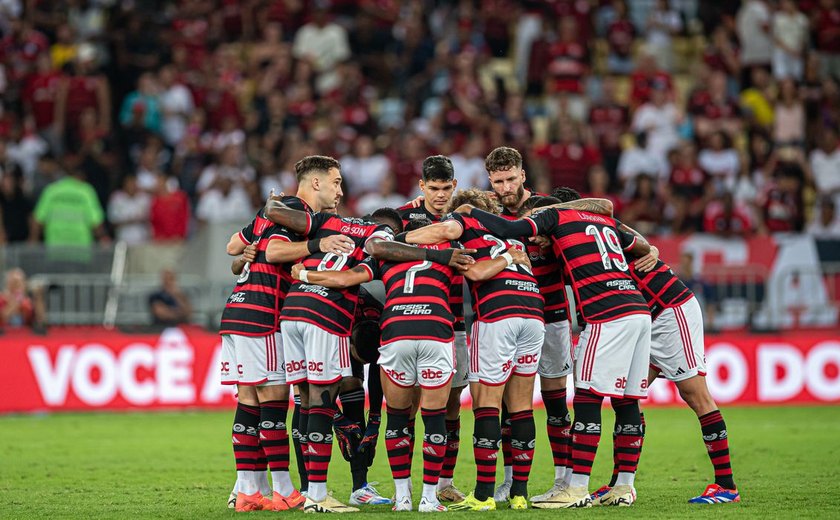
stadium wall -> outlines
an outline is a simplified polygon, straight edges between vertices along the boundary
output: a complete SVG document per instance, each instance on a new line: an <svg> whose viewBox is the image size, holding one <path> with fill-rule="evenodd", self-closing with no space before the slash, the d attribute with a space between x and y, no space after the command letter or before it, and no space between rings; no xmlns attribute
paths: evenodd
<svg viewBox="0 0 840 520"><path fill-rule="evenodd" d="M125 410L132 409L231 408L234 402L233 389L219 384L220 337L197 327L169 328L157 334L129 334L101 329L51 329L49 337L11 331L0 338L0 350L3 360L3 390L0 394L0 413L25 413L61 411ZM729 333L706 337L709 386L719 403L746 405L765 404L840 403L840 340L835 331L799 331L772 335ZM652 385L647 405L666 405L679 403L679 398L672 384L658 380ZM534 401L539 404L538 389Z"/></svg>

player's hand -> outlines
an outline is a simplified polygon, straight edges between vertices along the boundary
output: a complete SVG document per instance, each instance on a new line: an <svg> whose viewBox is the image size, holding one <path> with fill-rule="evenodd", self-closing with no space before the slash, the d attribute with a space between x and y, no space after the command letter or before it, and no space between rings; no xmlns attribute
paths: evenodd
<svg viewBox="0 0 840 520"><path fill-rule="evenodd" d="M303 263L298 263L294 265L293 265L291 269L291 277L296 280L300 280L300 272L305 268Z"/></svg>
<svg viewBox="0 0 840 520"><path fill-rule="evenodd" d="M514 264L523 265L527 267L530 270L532 266L531 265L530 259L527 253L518 249L513 248L508 250L511 255Z"/></svg>
<svg viewBox="0 0 840 520"><path fill-rule="evenodd" d="M529 241L539 246L543 250L547 249L551 246L551 242L549 238L543 235L539 235L537 236L529 238Z"/></svg>
<svg viewBox="0 0 840 520"><path fill-rule="evenodd" d="M421 195L410 201L408 204L410 204L412 208L417 208L421 206L424 202L425 198Z"/></svg>
<svg viewBox="0 0 840 520"><path fill-rule="evenodd" d="M656 246L650 245L650 252L646 255L635 260L634 264L635 268L644 273L649 272L655 267L657 262L659 258L659 251Z"/></svg>
<svg viewBox="0 0 840 520"><path fill-rule="evenodd" d="M463 214L469 215L471 214L471 210L474 209L474 206L470 204L462 204L462 205L457 208L456 208L455 212Z"/></svg>
<svg viewBox="0 0 840 520"><path fill-rule="evenodd" d="M336 439L343 457L348 462L352 460L362 439L362 430L359 424L355 423L339 412L334 417L334 430Z"/></svg>
<svg viewBox="0 0 840 520"><path fill-rule="evenodd" d="M332 235L321 239L319 245L320 251L325 253L344 254L350 254L355 249L355 245L352 239L344 235Z"/></svg>
<svg viewBox="0 0 840 520"><path fill-rule="evenodd" d="M460 271L466 271L475 263L475 259L471 255L477 253L477 249L452 249L453 253L448 265L455 268Z"/></svg>
<svg viewBox="0 0 840 520"><path fill-rule="evenodd" d="M369 414L367 425L362 440L357 450L357 454L366 461L367 467L371 467L375 457L375 453L378 440L381 423L381 414Z"/></svg>
<svg viewBox="0 0 840 520"><path fill-rule="evenodd" d="M257 252L257 248L256 244L251 244L247 245L243 251L242 256L243 260L249 263L255 261Z"/></svg>
<svg viewBox="0 0 840 520"><path fill-rule="evenodd" d="M275 194L274 189L272 189L266 201L265 210L267 211L272 208L286 208L287 206L280 201L284 195L283 191L278 195Z"/></svg>

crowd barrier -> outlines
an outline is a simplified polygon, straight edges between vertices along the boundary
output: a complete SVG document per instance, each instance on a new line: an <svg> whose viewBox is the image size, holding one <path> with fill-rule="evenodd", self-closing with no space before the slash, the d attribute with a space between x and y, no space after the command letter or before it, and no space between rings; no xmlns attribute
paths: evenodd
<svg viewBox="0 0 840 520"><path fill-rule="evenodd" d="M44 336L9 330L0 339L4 374L3 380L4 391L0 393L0 413L60 411L202 408L231 408L234 402L233 389L219 384L220 337L197 327L169 328L159 333L131 334L101 329L53 328ZM758 335L742 333L707 336L708 384L720 404L797 404L840 403L840 337L833 331L799 331L777 335ZM646 404L679 404L679 397L673 385L665 381L655 381ZM535 390L535 401L539 404L539 392Z"/></svg>

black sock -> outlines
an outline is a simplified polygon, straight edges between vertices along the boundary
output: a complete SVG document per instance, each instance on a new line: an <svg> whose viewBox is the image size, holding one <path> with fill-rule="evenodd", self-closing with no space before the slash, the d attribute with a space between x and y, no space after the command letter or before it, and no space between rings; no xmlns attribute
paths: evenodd
<svg viewBox="0 0 840 520"><path fill-rule="evenodd" d="M513 472L513 477L510 497L521 496L527 498L527 486L534 454L536 430L532 410L511 413L511 445Z"/></svg>
<svg viewBox="0 0 840 520"><path fill-rule="evenodd" d="M347 419L360 425L363 432L365 428L364 412L365 396L365 391L361 388L357 388L346 392L340 393L339 396L343 413ZM367 474L368 470L366 460L360 457L354 457L350 462L352 481L352 490L354 491L364 487L367 483Z"/></svg>
<svg viewBox="0 0 840 520"><path fill-rule="evenodd" d="M302 431L305 431L305 424L302 429L302 418L300 400L300 396L294 395L294 407L292 419L292 438L295 454L297 470L300 478L300 490L304 491L308 489L308 482L301 442L302 438Z"/></svg>
<svg viewBox="0 0 840 520"><path fill-rule="evenodd" d="M260 411L260 407L238 403L235 413L234 422L232 429L232 439L233 449L237 471L257 471L256 462L258 457L259 447L259 433Z"/></svg>
<svg viewBox="0 0 840 520"><path fill-rule="evenodd" d="M498 409L486 407L474 410L475 418L475 426L473 444L477 475L474 495L480 502L494 495L496 467L496 463L501 439L501 427Z"/></svg>
<svg viewBox="0 0 840 520"><path fill-rule="evenodd" d="M600 439L601 433L601 407L603 398L586 389L577 389L573 400L574 414L574 421L572 439L572 454L573 474L590 475Z"/></svg>

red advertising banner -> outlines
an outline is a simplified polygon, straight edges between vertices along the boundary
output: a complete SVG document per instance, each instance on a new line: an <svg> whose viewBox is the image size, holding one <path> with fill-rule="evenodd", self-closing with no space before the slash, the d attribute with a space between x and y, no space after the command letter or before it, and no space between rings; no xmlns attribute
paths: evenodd
<svg viewBox="0 0 840 520"><path fill-rule="evenodd" d="M47 337L12 331L0 338L0 348L4 361L3 390L0 394L0 413L63 410L110 410L187 408L229 408L234 404L233 389L219 384L220 337L198 328L170 328L158 334L128 334L97 329L52 329ZM840 336L830 332L797 332L777 335L724 334L707 337L708 384L716 400L721 404L840 403ZM658 380L651 387L646 405L680 403L679 396L672 384Z"/></svg>

